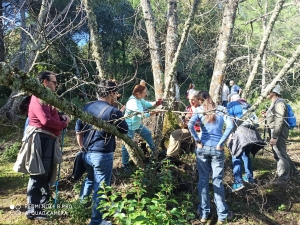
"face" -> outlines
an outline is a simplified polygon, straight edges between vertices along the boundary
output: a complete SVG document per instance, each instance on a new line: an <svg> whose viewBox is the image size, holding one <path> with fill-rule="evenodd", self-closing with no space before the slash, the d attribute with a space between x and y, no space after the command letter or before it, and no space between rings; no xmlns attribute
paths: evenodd
<svg viewBox="0 0 300 225"><path fill-rule="evenodd" d="M140 99L144 99L146 95L146 89L141 92L143 93L138 93L138 98Z"/></svg>
<svg viewBox="0 0 300 225"><path fill-rule="evenodd" d="M193 96L192 95L189 99L190 104L195 107L199 106L198 105L198 102L196 98Z"/></svg>
<svg viewBox="0 0 300 225"><path fill-rule="evenodd" d="M117 91L115 92L111 92L110 97L111 95L110 104L114 103L118 96L118 92Z"/></svg>
<svg viewBox="0 0 300 225"><path fill-rule="evenodd" d="M230 86L234 86L234 82L230 81Z"/></svg>
<svg viewBox="0 0 300 225"><path fill-rule="evenodd" d="M49 77L50 81L44 80L44 86L49 88L50 89L51 89L54 93L57 85L58 85L57 82L56 77L53 75L52 75Z"/></svg>
<svg viewBox="0 0 300 225"><path fill-rule="evenodd" d="M272 92L266 97L271 100L275 95L276 97L276 93L274 92Z"/></svg>

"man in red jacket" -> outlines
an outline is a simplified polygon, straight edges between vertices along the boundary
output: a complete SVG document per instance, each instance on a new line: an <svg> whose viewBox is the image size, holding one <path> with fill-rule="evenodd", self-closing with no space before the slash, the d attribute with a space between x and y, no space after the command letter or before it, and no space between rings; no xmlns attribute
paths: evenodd
<svg viewBox="0 0 300 225"><path fill-rule="evenodd" d="M32 95L30 101L28 108L29 126L33 126L38 128L44 130L51 132L53 136L43 133L39 133L41 144L42 155L41 156L42 162L46 173L39 175L31 175L28 184L27 192L28 204L27 218L32 219L45 219L48 218L44 215L43 210L48 201L50 196L49 191L49 185L48 185L51 175L53 164L53 157L55 140L55 136L58 136L63 129L67 126L71 119L66 115L58 115L57 109L48 104L42 104L36 96ZM54 73L49 71L44 71L40 73L39 72L38 77L39 81L46 87L51 89L54 93L57 85L57 81Z"/></svg>

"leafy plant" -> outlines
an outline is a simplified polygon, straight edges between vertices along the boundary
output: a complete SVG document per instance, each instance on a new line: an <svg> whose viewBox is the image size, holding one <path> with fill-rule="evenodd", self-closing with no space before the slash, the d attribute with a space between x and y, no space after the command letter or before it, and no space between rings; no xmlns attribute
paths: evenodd
<svg viewBox="0 0 300 225"><path fill-rule="evenodd" d="M282 205L278 207L279 210L284 211L286 210L286 206L284 204L280 204Z"/></svg>
<svg viewBox="0 0 300 225"><path fill-rule="evenodd" d="M184 201L179 205L172 194L172 191L174 187L172 183L172 174L170 170L170 165L168 164L162 168L161 177L163 181L160 186L160 191L154 194L153 198L145 197L146 190L145 189L146 185L143 184L144 175L144 171L138 170L133 176L133 187L130 189L123 192L117 192L109 196L108 193L115 190L103 183L103 190L99 192L102 196L102 200L98 208L104 213L103 218L111 216L115 219L115 224L185 224L190 220L194 218L194 214L188 211L192 206L190 199L190 195L186 193L186 201ZM172 208L174 204L178 206ZM130 197L134 194L134 198Z"/></svg>
<svg viewBox="0 0 300 225"><path fill-rule="evenodd" d="M15 142L12 146L8 147L7 145L4 152L2 155L2 160L6 161L11 162L15 161L17 158L17 156L19 152L20 146L21 148L21 143L19 142Z"/></svg>

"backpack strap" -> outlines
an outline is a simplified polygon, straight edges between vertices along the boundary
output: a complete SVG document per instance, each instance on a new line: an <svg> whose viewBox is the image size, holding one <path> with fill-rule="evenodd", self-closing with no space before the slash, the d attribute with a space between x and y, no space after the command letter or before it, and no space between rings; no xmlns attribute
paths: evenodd
<svg viewBox="0 0 300 225"><path fill-rule="evenodd" d="M87 149L93 136L95 135L93 134L97 131L95 129L91 129L93 130L89 131L89 134L85 142L83 147L86 151L87 153ZM98 118L100 118L101 120L103 113L104 115L104 112L109 108L113 106L110 105L105 105L107 106L103 107L98 116Z"/></svg>

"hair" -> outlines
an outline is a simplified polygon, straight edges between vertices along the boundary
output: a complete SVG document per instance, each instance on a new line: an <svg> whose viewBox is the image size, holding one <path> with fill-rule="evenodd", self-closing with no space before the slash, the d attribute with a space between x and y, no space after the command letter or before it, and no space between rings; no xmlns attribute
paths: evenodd
<svg viewBox="0 0 300 225"><path fill-rule="evenodd" d="M195 99L200 100L200 96L199 93L201 92L197 91L193 91L189 94L189 98L192 97L197 98Z"/></svg>
<svg viewBox="0 0 300 225"><path fill-rule="evenodd" d="M37 76L37 77L41 84L42 83L44 82L44 80L50 81L51 80L50 77L51 75L55 76L55 73L50 71L44 71L40 72Z"/></svg>
<svg viewBox="0 0 300 225"><path fill-rule="evenodd" d="M229 96L230 100L229 98L230 102L239 100L240 99L240 95L235 93Z"/></svg>
<svg viewBox="0 0 300 225"><path fill-rule="evenodd" d="M207 91L202 90L202 91L199 92L200 99L201 99L205 102L203 103L204 109L205 111L215 109L217 106L213 101L211 97ZM205 116L205 121L210 123L214 123L216 120L216 118L214 114L209 114Z"/></svg>
<svg viewBox="0 0 300 225"><path fill-rule="evenodd" d="M133 90L132 95L135 95L133 96L137 97L137 94L140 93L140 94L147 88L145 86L141 85L136 85Z"/></svg>
<svg viewBox="0 0 300 225"><path fill-rule="evenodd" d="M19 106L19 111L21 114L28 115L28 111L31 98L31 96L26 96L28 97L24 97Z"/></svg>
<svg viewBox="0 0 300 225"><path fill-rule="evenodd" d="M105 98L109 96L111 92L116 92L118 91L118 87L115 82L113 82L109 80L102 80L100 83L99 87L98 85L98 93L100 98Z"/></svg>

